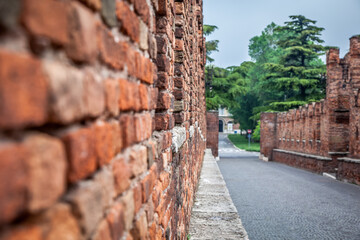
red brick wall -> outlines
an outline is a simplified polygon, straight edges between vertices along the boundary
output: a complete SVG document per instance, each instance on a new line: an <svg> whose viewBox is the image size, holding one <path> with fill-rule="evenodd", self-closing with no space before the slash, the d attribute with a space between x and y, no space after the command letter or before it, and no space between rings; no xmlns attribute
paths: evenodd
<svg viewBox="0 0 360 240"><path fill-rule="evenodd" d="M212 152L212 153L216 158L218 155L219 133L219 116L217 111L206 112L207 128L207 140L206 144L207 148L211 148Z"/></svg>
<svg viewBox="0 0 360 240"><path fill-rule="evenodd" d="M206 145L206 124L204 90L204 75L205 53L202 29L202 0L127 0L41 0L13 0L1 5L0 31L0 239L103 239L185 239L195 190Z"/></svg>
<svg viewBox="0 0 360 240"><path fill-rule="evenodd" d="M306 158L297 156L289 156L290 153L275 153L273 160L283 162L291 165L309 169L319 172L326 171L334 171L338 168L338 178L359 183L359 179L360 160L358 164L356 159L360 158L359 137L360 114L358 101L360 81L360 36L355 36L350 39L350 50L343 59L339 59L339 49L330 49L327 54L327 80L326 99L294 109L284 113L278 113L271 121L268 113L263 113L262 116L266 122L261 125L261 137L266 139L262 141L270 142L276 135L276 143L273 148L319 156L327 157L332 159L332 163L318 163L316 159L310 156ZM261 151L265 156L271 156L272 152L265 145L261 145ZM272 130L271 124L276 124L276 134L269 130L269 125ZM352 160L347 159L341 160L343 156L352 158Z"/></svg>

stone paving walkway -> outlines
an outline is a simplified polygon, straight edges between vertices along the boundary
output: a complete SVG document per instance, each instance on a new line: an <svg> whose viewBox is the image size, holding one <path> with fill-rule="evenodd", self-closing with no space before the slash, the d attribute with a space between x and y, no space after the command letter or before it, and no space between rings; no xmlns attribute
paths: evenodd
<svg viewBox="0 0 360 240"><path fill-rule="evenodd" d="M248 238L247 234L238 215L237 211L230 196L223 177L215 160L211 153L211 149L207 149L205 155L198 188L190 222L189 236L191 240L202 239L242 239L247 240Z"/></svg>

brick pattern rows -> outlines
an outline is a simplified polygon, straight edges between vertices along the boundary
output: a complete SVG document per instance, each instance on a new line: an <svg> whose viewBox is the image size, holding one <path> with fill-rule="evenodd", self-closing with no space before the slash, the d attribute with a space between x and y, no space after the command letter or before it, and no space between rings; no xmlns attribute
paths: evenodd
<svg viewBox="0 0 360 240"><path fill-rule="evenodd" d="M342 161L343 156L356 159L360 158L359 138L360 114L358 101L360 81L360 36L355 36L350 39L350 50L343 59L339 59L339 49L334 48L327 51L327 79L326 98L318 102L306 105L296 109L281 113L263 113L261 119L261 154L271 160L280 161L292 165L305 168L319 172L326 170L333 171L338 167L338 177L355 183L360 184L360 177L359 173L360 165L350 161ZM306 158L299 156L288 156L284 153L273 153L272 149L279 149L327 157L332 158L331 169L329 170L329 164L319 163L313 158Z"/></svg>
<svg viewBox="0 0 360 240"><path fill-rule="evenodd" d="M14 0L1 3L0 30L0 240L47 239L90 239L94 240L143 239L186 239L194 194L206 145L206 124L204 86L205 49L202 28L202 0L41 0ZM180 148L172 149L173 131L174 127L185 129L186 135Z"/></svg>

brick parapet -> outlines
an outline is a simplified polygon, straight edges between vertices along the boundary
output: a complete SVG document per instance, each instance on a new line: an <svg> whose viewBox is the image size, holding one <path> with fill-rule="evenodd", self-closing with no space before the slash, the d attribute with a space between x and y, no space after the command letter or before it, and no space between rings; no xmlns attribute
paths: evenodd
<svg viewBox="0 0 360 240"><path fill-rule="evenodd" d="M277 141L276 148L283 150L290 151L275 154L274 161L282 161L288 164L318 171L335 171L339 163L337 159L346 155L355 158L360 158L359 147L358 148L360 113L358 105L360 74L360 36L355 36L350 39L350 52L342 59L339 58L339 49L333 48L327 52L327 78L326 99L291 110L285 113L277 113L277 125L276 130ZM332 164L328 164L326 168L322 165L315 168L316 162L309 163L316 160L298 160L304 156L291 157L291 151L303 154L309 154L332 158ZM349 172L351 168L345 165L351 165L345 161L341 161L341 166L339 176L344 179L348 176L353 179L357 177L358 172L356 167L353 172ZM268 138L275 135L268 131L265 124L261 126L262 137ZM353 162L351 164L360 167ZM340 172L347 171L347 174Z"/></svg>
<svg viewBox="0 0 360 240"><path fill-rule="evenodd" d="M204 87L205 43L202 31L202 1L144 0L124 1L106 0L57 1L14 0L2 6L9 13L0 16L1 35L0 40L0 189L0 239L137 239L186 239L192 203L206 145L206 113Z"/></svg>

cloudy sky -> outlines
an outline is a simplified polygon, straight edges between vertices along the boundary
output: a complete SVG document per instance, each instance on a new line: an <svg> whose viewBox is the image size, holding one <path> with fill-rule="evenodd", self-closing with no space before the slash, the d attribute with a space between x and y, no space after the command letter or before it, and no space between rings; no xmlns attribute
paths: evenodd
<svg viewBox="0 0 360 240"><path fill-rule="evenodd" d="M215 65L222 67L234 65L238 65L242 62L251 59L248 55L248 47L249 41L253 36L260 35L262 30L269 24L273 22L280 25L289 20L288 16L293 15L303 15L306 17L317 21L317 26L325 28L322 37L326 45L340 47L340 55L342 56L349 50L349 38L354 35L360 34L360 0L204 0L204 23L219 26L218 30L208 38L211 39L217 39L220 41L219 46L220 51L212 54L215 59Z"/></svg>

